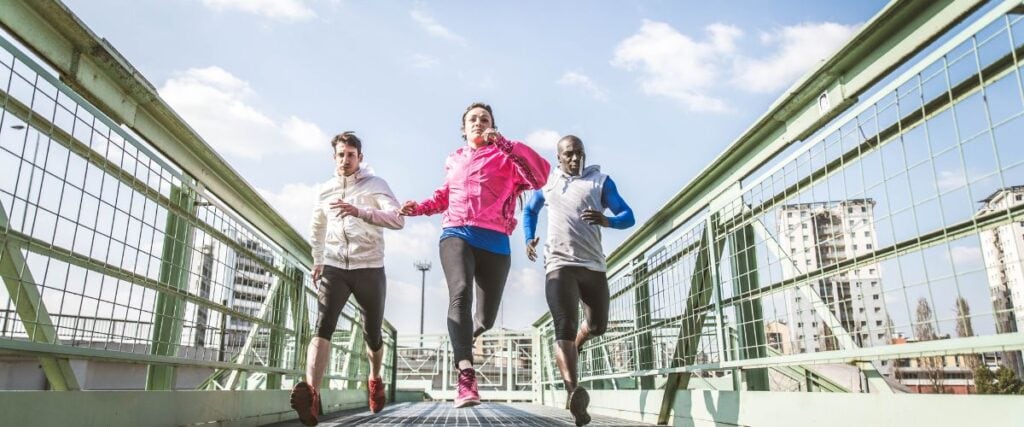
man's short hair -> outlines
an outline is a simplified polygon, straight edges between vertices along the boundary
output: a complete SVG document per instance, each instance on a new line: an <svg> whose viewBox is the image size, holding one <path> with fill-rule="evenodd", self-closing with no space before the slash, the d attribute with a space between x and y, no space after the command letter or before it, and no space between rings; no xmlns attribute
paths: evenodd
<svg viewBox="0 0 1024 427"><path fill-rule="evenodd" d="M338 144L342 144L356 148L357 153L361 154L362 146L361 140L351 131L346 131L342 133L337 135L332 138L331 143L332 149L336 152Z"/></svg>

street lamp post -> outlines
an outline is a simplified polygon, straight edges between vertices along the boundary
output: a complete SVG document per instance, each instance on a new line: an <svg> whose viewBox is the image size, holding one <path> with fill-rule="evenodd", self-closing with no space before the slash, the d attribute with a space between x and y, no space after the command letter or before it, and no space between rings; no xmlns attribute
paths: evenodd
<svg viewBox="0 0 1024 427"><path fill-rule="evenodd" d="M421 309L420 328L419 332L420 334L421 352L422 350L423 337L424 329L425 284L425 273L430 270L432 266L429 261L418 261L414 263L414 267L421 272Z"/></svg>

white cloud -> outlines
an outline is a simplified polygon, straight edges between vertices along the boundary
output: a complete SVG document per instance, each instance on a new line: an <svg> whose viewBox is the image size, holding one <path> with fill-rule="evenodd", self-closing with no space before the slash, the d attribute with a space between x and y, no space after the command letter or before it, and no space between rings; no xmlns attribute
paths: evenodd
<svg viewBox="0 0 1024 427"><path fill-rule="evenodd" d="M289 144L305 150L311 150L326 149L329 138L317 125L294 116L290 116L281 126L281 131Z"/></svg>
<svg viewBox="0 0 1024 427"><path fill-rule="evenodd" d="M982 253L979 247L973 246L955 246L950 248L950 256L955 265L962 268L979 268L982 264Z"/></svg>
<svg viewBox="0 0 1024 427"><path fill-rule="evenodd" d="M459 35L453 32L438 22L421 7L421 5L418 5L410 11L410 15L414 21L418 23L427 33L432 35L461 45L465 45L465 39Z"/></svg>
<svg viewBox="0 0 1024 427"><path fill-rule="evenodd" d="M279 122L251 105L251 99L257 96L248 83L234 76L222 68L214 66L200 69L190 69L171 78L159 90L160 95L210 144L220 153L258 160L268 154L323 149L328 140L327 135L315 124L295 116L291 116Z"/></svg>
<svg viewBox="0 0 1024 427"><path fill-rule="evenodd" d="M539 151L543 152L547 151L552 153L556 151L557 143L561 136L558 132L546 129L540 129L529 133L525 138L525 142L530 146Z"/></svg>
<svg viewBox="0 0 1024 427"><path fill-rule="evenodd" d="M619 43L611 63L615 66L638 73L642 91L647 94L668 97L676 100L691 111L726 112L731 110L721 95L733 90L753 92L769 92L790 84L820 61L827 58L849 39L860 26L831 23L807 23L784 27L759 35L761 45L755 49L765 55L748 55L740 51L737 46L744 33L738 27L720 23L706 26L704 39L698 40L681 33L666 23L645 20L638 32Z"/></svg>
<svg viewBox="0 0 1024 427"><path fill-rule="evenodd" d="M421 292L421 284L418 280L414 283L388 277L388 284L387 297L405 303L415 303L415 308L416 319L418 322L419 307ZM427 283L427 298L447 297L446 292L442 294L439 290L446 290L434 283ZM415 271L416 279L420 279L419 273ZM411 270L413 269L411 264L406 267ZM410 308L413 306L404 306Z"/></svg>
<svg viewBox="0 0 1024 427"><path fill-rule="evenodd" d="M604 102L608 102L608 96L606 91L602 88L595 84L589 76L573 71L566 71L557 82L559 84L574 87L578 87L594 99Z"/></svg>
<svg viewBox="0 0 1024 427"><path fill-rule="evenodd" d="M292 22L304 21L315 17L316 13L301 0L202 0L204 5L216 11L239 11L281 21Z"/></svg>
<svg viewBox="0 0 1024 427"><path fill-rule="evenodd" d="M385 235L386 259L397 257L408 258L410 269L413 261L434 259L436 255L441 230L432 222L428 222L407 217L405 227L401 230L386 230Z"/></svg>
<svg viewBox="0 0 1024 427"><path fill-rule="evenodd" d="M666 96L677 100L692 111L726 111L726 105L723 100L708 94L718 81L725 59L735 51L735 40L743 34L739 28L722 24L712 24L705 29L708 34L707 41L697 41L680 33L666 23L645 20L638 33L624 40L617 46L612 65L632 71L639 71L642 90L648 94Z"/></svg>
<svg viewBox="0 0 1024 427"><path fill-rule="evenodd" d="M315 200L318 194L319 184L292 183L284 185L278 192L262 189L257 189L261 196L293 226L301 236L307 236Z"/></svg>
<svg viewBox="0 0 1024 427"><path fill-rule="evenodd" d="M820 62L828 58L854 34L859 25L845 25L829 22L822 23L807 23L784 27L771 33L762 33L760 42L774 53L762 58L737 57L733 79L734 84L743 89L754 92L770 92L792 84L801 76Z"/></svg>
<svg viewBox="0 0 1024 427"><path fill-rule="evenodd" d="M424 69L430 69L435 67L440 64L438 59L424 54L414 54L411 59L412 66L415 68Z"/></svg>
<svg viewBox="0 0 1024 427"><path fill-rule="evenodd" d="M956 171L944 170L940 172L939 170L937 183L940 192L944 193L965 186L967 183L967 179L964 173L958 170Z"/></svg>

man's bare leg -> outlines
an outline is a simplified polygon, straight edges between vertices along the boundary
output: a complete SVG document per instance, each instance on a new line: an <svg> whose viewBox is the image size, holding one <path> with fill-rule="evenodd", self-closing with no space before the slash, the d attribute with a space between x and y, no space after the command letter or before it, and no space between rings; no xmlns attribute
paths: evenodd
<svg viewBox="0 0 1024 427"><path fill-rule="evenodd" d="M307 350L307 358L306 381L317 391L319 390L330 358L330 341L320 337L315 337L311 340Z"/></svg>
<svg viewBox="0 0 1024 427"><path fill-rule="evenodd" d="M292 391L290 398L291 407L296 410L300 420L305 426L314 426L318 424L318 417L322 409L318 390L323 380L325 370L330 358L330 341L320 337L314 337L310 342L307 348L307 362L305 380L296 384Z"/></svg>
<svg viewBox="0 0 1024 427"><path fill-rule="evenodd" d="M371 412L376 413L380 412L383 408L386 401L385 392L385 386L380 375L384 350L383 346L375 351L371 350L369 346L366 346L367 355L370 365L370 370L368 382L368 401Z"/></svg>
<svg viewBox="0 0 1024 427"><path fill-rule="evenodd" d="M369 379L371 380L380 378L380 374L381 370L384 346L376 351L371 350L367 345L366 350L368 359L370 363L370 370Z"/></svg>

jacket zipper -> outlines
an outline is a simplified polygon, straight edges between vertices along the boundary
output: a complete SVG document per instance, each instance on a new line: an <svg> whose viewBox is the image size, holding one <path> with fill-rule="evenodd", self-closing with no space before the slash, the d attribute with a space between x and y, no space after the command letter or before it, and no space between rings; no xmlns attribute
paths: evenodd
<svg viewBox="0 0 1024 427"><path fill-rule="evenodd" d="M479 147L471 151L470 159L466 166L467 171L468 173L464 174L464 187L469 193L470 187L471 175L474 171L474 166L478 166L475 161L479 150L484 147ZM471 208L471 205L467 207L467 225L470 225L475 222L477 211L470 212ZM475 200L479 204L482 200L482 188L478 179L477 186L478 192L469 200ZM482 167L481 169L478 173L482 174Z"/></svg>
<svg viewBox="0 0 1024 427"><path fill-rule="evenodd" d="M345 224L346 217L342 216L341 220L343 244L343 249L345 265L345 269L349 269L349 257L350 259L347 231ZM343 186L342 197L343 201L347 195L347 177L342 176Z"/></svg>

